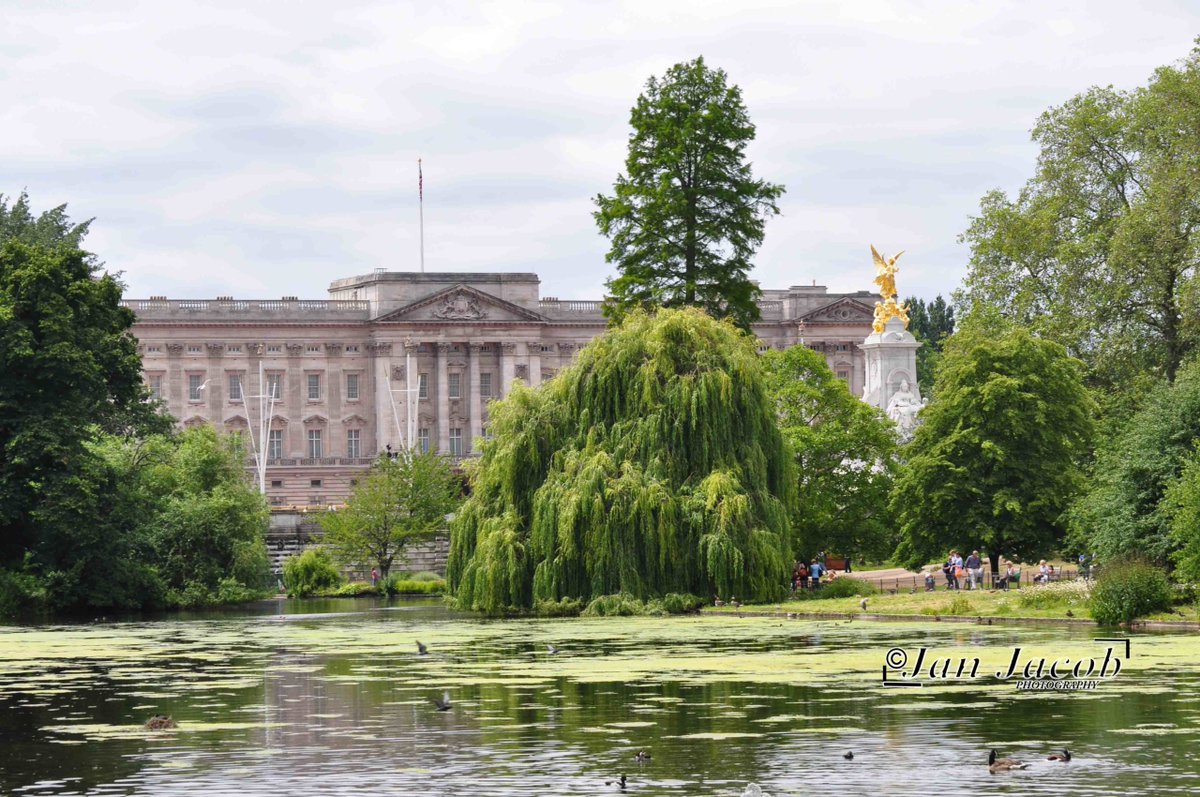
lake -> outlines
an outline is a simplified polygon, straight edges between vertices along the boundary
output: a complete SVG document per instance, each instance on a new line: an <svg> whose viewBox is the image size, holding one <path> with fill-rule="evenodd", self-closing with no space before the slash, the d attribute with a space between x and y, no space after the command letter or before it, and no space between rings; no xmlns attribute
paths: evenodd
<svg viewBox="0 0 1200 797"><path fill-rule="evenodd" d="M436 601L274 601L227 612L177 616L151 621L0 627L0 793L27 795L329 795L589 795L622 793L613 781L625 773L627 795L739 795L753 781L774 797L829 792L852 794L1085 795L1195 794L1200 791L1200 637L1178 634L1134 634L1120 673L1089 691L1031 692L991 677L924 679L922 688L886 688L880 681L889 649L945 658L984 660L983 673L1004 668L1018 645L1024 658L1094 657L1108 635L1095 629L799 620L759 617L688 617L488 621L449 612ZM990 748L1030 763L1024 771L990 775L986 759ZM142 724L156 712L174 716L177 730L149 731ZM1068 765L1044 760L1065 745L1075 756ZM432 700L450 694L451 710L437 711Z"/></svg>

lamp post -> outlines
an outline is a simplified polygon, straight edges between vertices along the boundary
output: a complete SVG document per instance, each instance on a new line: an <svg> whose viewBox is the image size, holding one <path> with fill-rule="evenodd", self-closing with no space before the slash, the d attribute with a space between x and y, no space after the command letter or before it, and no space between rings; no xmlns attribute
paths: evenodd
<svg viewBox="0 0 1200 797"><path fill-rule="evenodd" d="M254 435L250 435L252 448L254 456L260 494L265 495L265 479L270 428L274 404L277 398L275 390L269 387L264 389L264 370L260 361L259 366L259 375L260 395L244 395L248 416L251 399L258 400L260 413L258 436L258 446L254 445Z"/></svg>

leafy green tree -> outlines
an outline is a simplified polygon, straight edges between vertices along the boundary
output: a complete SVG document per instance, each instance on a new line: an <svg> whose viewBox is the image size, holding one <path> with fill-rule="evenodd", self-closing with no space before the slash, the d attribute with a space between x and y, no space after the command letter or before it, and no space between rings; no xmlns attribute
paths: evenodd
<svg viewBox="0 0 1200 797"><path fill-rule="evenodd" d="M1071 510L1072 545L1090 550L1103 561L1131 554L1148 557L1164 565L1186 540L1186 534L1172 531L1172 519L1187 517L1182 503L1174 513L1162 499L1184 470L1184 465L1200 437L1200 364L1191 363L1181 371L1174 384L1162 384L1148 394L1141 407L1113 436L1104 439L1099 447L1088 490ZM1189 488L1180 485L1175 500L1183 501Z"/></svg>
<svg viewBox="0 0 1200 797"><path fill-rule="evenodd" d="M612 196L597 195L595 218L601 232L613 242L606 261L617 266L620 276L610 280L606 312L617 321L632 308L699 306L718 319L728 316L745 329L760 316L755 300L761 292L748 277L752 256L763 241L766 217L779 213L776 203L785 188L754 178L745 156L746 145L756 136L737 86L728 85L726 72L709 68L701 58L671 67L663 78L651 77L631 113L631 128L625 175L618 176Z"/></svg>
<svg viewBox="0 0 1200 797"><path fill-rule="evenodd" d="M1170 522L1171 540L1175 549L1173 556L1180 579L1193 583L1200 582L1200 448L1195 448L1184 461L1179 478L1169 485L1163 498L1163 511Z"/></svg>
<svg viewBox="0 0 1200 797"><path fill-rule="evenodd" d="M27 192L23 191L15 202L10 202L11 198L0 194L0 244L9 240L18 240L30 245L52 248L63 246L72 249L81 249L83 239L89 230L92 220L79 223L72 222L66 212L66 203L36 216L31 209ZM90 261L95 258L90 253L86 255Z"/></svg>
<svg viewBox="0 0 1200 797"><path fill-rule="evenodd" d="M1022 329L995 336L959 333L950 339L937 371L934 399L922 413L922 424L902 454L905 460L890 501L902 534L896 557L907 566L918 567L952 547L987 551L994 572L1000 555L1034 559L1053 550L1065 533L1062 515L1082 486L1081 460L1091 443L1094 404L1083 385L1083 366L1056 343L1035 338Z"/></svg>
<svg viewBox="0 0 1200 797"><path fill-rule="evenodd" d="M582 350L575 363L538 389L518 389L491 410L492 439L485 441L471 496L452 522L447 584L462 608L496 613L570 599L586 603L599 596L626 593L642 600L675 592L773 601L783 594L791 564L790 511L796 491L795 462L779 430L754 341L729 323L716 321L696 308L636 313Z"/></svg>
<svg viewBox="0 0 1200 797"><path fill-rule="evenodd" d="M245 454L235 437L220 435L211 427L207 426L186 430L175 438L161 438L154 443L163 448L141 471L145 482L142 495L159 497L159 511L146 521L154 562L167 590L167 602L176 605L194 605L215 602L225 580L231 579L246 591L262 590L267 584L269 567L265 544L268 510L264 497L253 488L245 469Z"/></svg>
<svg viewBox="0 0 1200 797"><path fill-rule="evenodd" d="M778 413L780 429L795 455L798 490L793 522L798 553L809 554L822 550L863 557L886 558L896 547L888 501L894 475L896 440L894 425L877 409L869 406L850 394L845 381L836 377L822 356L801 345L781 351L769 351L763 358L767 389Z"/></svg>
<svg viewBox="0 0 1200 797"><path fill-rule="evenodd" d="M83 517L69 519L66 511L78 502L71 496L88 492L80 480L87 478L91 468L86 443L102 430L125 431L136 428L161 428L141 380L141 364L130 329L134 314L120 305L121 285L112 275L99 273L91 255L75 247L87 225L69 225L61 208L33 219L24 196L13 207L0 199L0 234L9 237L0 244L0 566L22 562L27 552L37 559L44 553L38 549L48 522L62 522L64 533L81 529L88 521ZM64 501L59 507L46 507L52 495Z"/></svg>
<svg viewBox="0 0 1200 797"><path fill-rule="evenodd" d="M403 452L394 459L383 453L352 492L345 508L324 513L319 520L325 535L325 542L344 563L359 567L378 566L382 579L387 577L396 559L410 543L431 539L445 529L447 516L459 505L462 485L445 459L434 453Z"/></svg>
<svg viewBox="0 0 1200 797"><path fill-rule="evenodd" d="M960 300L966 307L996 307L1005 316L1059 342L1090 365L1095 383L1117 392L1141 385L1141 374L1172 380L1198 339L1197 264L1200 253L1200 151L1200 47L1179 64L1158 69L1147 85L1131 91L1095 87L1044 113L1032 132L1040 151L1036 172L1014 199L997 190L984 196L979 213L962 237L971 247L970 268Z"/></svg>

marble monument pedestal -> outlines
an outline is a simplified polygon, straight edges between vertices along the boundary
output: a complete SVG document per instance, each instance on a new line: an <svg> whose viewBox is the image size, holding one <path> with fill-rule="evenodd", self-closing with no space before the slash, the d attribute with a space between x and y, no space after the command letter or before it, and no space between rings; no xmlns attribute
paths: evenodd
<svg viewBox="0 0 1200 797"><path fill-rule="evenodd" d="M862 398L866 403L888 412L889 416L894 415L898 407L908 408L922 405L916 375L916 351L922 345L907 329L902 318L892 317L887 323L883 332L872 332L860 346L865 355L865 385ZM915 412L905 414L915 417Z"/></svg>

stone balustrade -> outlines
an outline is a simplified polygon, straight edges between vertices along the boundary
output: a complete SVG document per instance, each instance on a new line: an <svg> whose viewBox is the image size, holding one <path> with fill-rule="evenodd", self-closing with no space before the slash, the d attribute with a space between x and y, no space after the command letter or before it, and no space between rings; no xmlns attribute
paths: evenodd
<svg viewBox="0 0 1200 797"><path fill-rule="evenodd" d="M164 320L182 320L202 316L205 321L226 320L238 320L308 322L327 320L369 320L369 302L361 300L181 300L155 299L128 299L121 302L122 306L135 311L140 322Z"/></svg>

